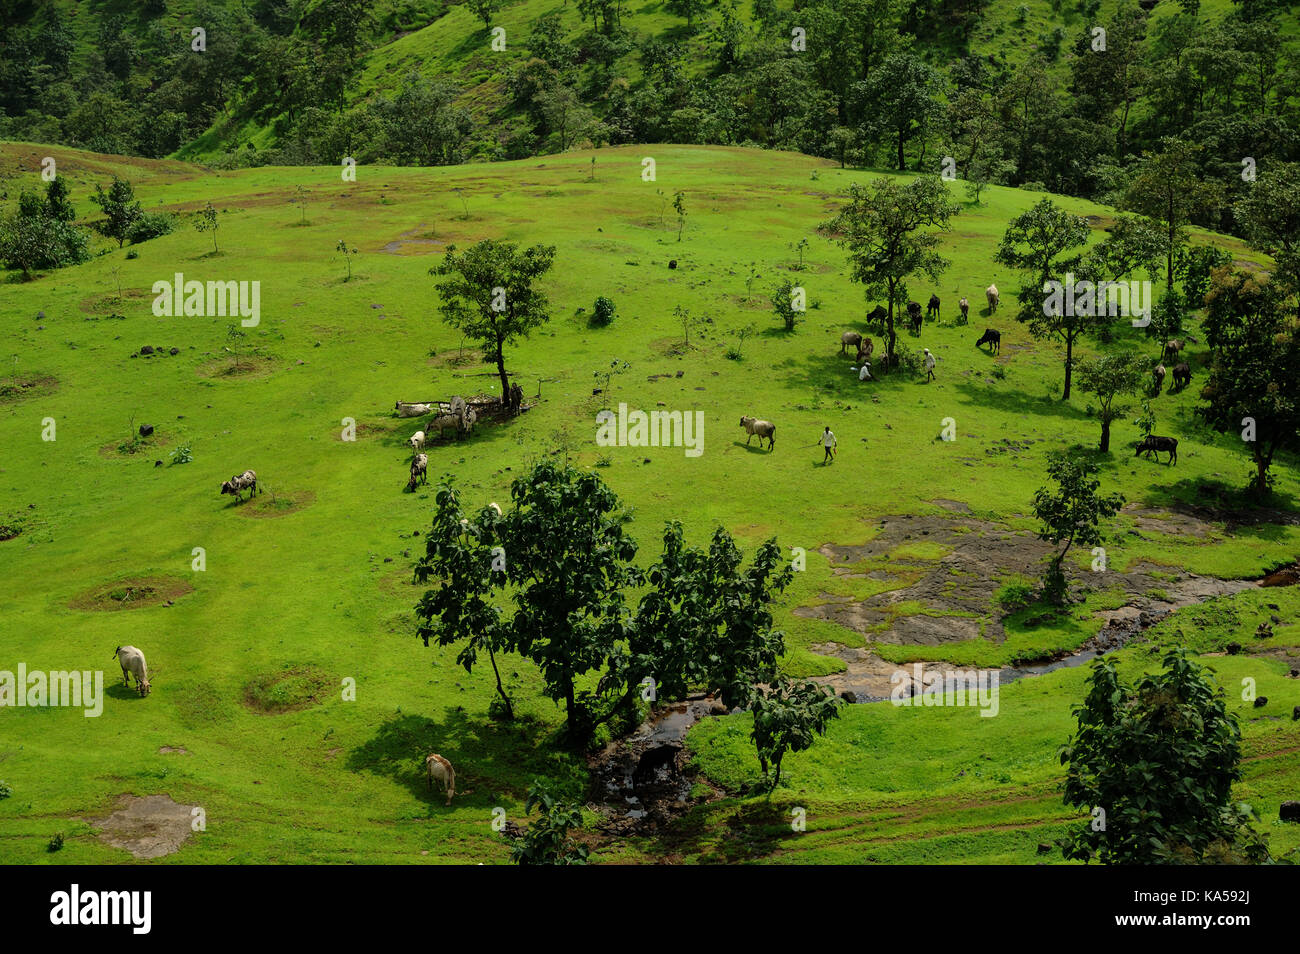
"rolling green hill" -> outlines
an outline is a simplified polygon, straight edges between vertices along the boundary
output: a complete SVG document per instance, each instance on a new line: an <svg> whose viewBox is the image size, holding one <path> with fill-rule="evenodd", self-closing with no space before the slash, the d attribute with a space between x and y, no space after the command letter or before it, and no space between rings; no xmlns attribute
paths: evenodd
<svg viewBox="0 0 1300 954"><path fill-rule="evenodd" d="M1060 401L1061 353L1029 337L1007 312L983 315L982 288L996 280L1007 302L1017 279L991 259L1007 222L1042 195L992 186L979 207L966 202L941 248L952 264L934 289L913 282L912 297L940 294L943 320L900 342L938 355L935 383L902 372L860 384L838 342L871 305L847 278L842 251L817 234L850 185L880 175L793 153L695 146L626 146L495 164L432 168L359 167L355 184L328 166L224 170L6 142L0 160L7 194L39 184L40 158L53 155L85 220L91 183L128 175L146 207L189 212L210 201L221 213L215 240L190 228L124 250L99 239L92 261L21 284L8 274L0 300L5 345L0 397L0 523L19 532L0 543L0 669L104 669L111 683L116 645L140 645L156 674L147 699L115 686L98 720L69 709L18 709L0 715L0 861L110 863L131 857L94 836L121 795L162 795L205 809L208 827L159 862L504 862L509 846L491 827L495 806L521 821L527 784L542 774L583 795L589 769L553 739L563 713L540 696L537 670L512 656L502 662L521 720L490 722L491 670L463 671L451 650L425 649L415 635L411 575L440 475L451 474L472 508L500 499L530 462L558 454L597 471L633 510L642 563L653 560L664 521L680 519L696 545L721 524L749 548L770 537L808 554L780 612L791 674L834 676L847 662L813 646L871 647L892 664L928 659L998 667L1075 651L1102 626L1097 613L1136 599L1167 606L1161 592L1125 594L1132 573L1160 573L1170 591L1190 575L1251 580L1298 557L1300 477L1290 456L1276 464L1276 513L1242 513L1247 455L1193 417L1208 351L1191 346L1192 387L1153 399L1159 431L1181 438L1177 467L1132 456L1136 427L1119 421L1101 479L1129 500L1109 539L1109 570L1095 580L1077 555L1085 601L1060 618L1004 617L999 606L943 613L904 594L909 577L935 568L988 581L1012 575L1015 562L963 563L942 542L956 521L978 540L1019 533L1033 547L1032 505L1048 449L1094 446L1100 429L1086 395ZM824 741L787 760L784 786L769 797L743 794L759 778L744 713L704 721L687 739L706 791L671 831L617 839L588 832L596 860L1028 862L1076 816L1060 803L1058 754L1087 673L1075 667L1005 685L999 715L848 704ZM1300 777L1292 708L1300 704L1295 589L1249 589L1180 609L1119 656L1126 671L1157 664L1159 646L1189 645L1212 665L1245 732L1245 777L1237 793L1257 807L1277 853L1300 845L1300 829L1275 822ZM430 486L403 494L413 422L392 417L393 402L496 393L493 375L438 317L431 267L447 247L490 237L556 245L549 325L506 356L533 409L430 449ZM595 413L614 403L704 412L704 452L594 446ZM232 340L233 318L154 316L152 286L180 272L188 279L261 282L261 323ZM768 296L784 276L806 286L810 308L791 335L779 329ZM421 758L433 749L456 764L459 795L450 808L425 793ZM886 624L853 628L818 612L897 591ZM903 517L928 521L914 538L856 560L824 547L869 547ZM736 420L751 413L776 421L781 452L747 446ZM890 635L937 619L972 627L971 638L909 642ZM223 479L252 467L267 493L241 505L217 492ZM1102 233L1114 210L1077 199L1058 200ZM826 424L838 433L841 456L827 468L813 444ZM587 322L596 296L613 298L618 315L607 329ZM1152 341L1123 328L1111 348L1156 356ZM1197 232L1244 263L1258 262L1238 240ZM973 345L986 324L1004 333L998 358ZM682 235L661 194L683 192L688 213ZM595 377L615 358L631 365L599 396ZM359 250L350 281L335 248L341 238ZM1266 707L1239 698L1241 678L1255 678ZM1268 641L1250 636L1272 614L1283 620ZM790 831L792 807L808 809L808 832ZM955 324L959 296L972 299L971 324ZM700 319L685 342L676 307ZM641 181L645 156L657 160L658 182ZM938 440L945 417L955 419L957 440ZM142 422L156 427L143 445L132 438ZM355 679L356 701L342 699L343 680ZM802 271L792 245L810 240ZM184 444L194 460L170 462Z"/></svg>

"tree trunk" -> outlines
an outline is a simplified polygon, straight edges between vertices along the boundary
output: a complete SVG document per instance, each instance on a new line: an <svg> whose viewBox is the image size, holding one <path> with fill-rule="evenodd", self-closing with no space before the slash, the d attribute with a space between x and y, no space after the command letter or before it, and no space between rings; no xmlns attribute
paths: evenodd
<svg viewBox="0 0 1300 954"><path fill-rule="evenodd" d="M1065 378L1064 385L1063 400L1067 400L1070 398L1072 375L1072 355L1073 335L1067 335L1066 340L1067 351L1065 365Z"/></svg>
<svg viewBox="0 0 1300 954"><path fill-rule="evenodd" d="M503 404L508 402L509 390L509 382L507 373L504 365L503 350L503 342L498 338L496 352L496 362L501 388L501 400Z"/></svg>
<svg viewBox="0 0 1300 954"><path fill-rule="evenodd" d="M904 157L904 134L900 128L898 135L897 152L897 162L899 171L904 171L905 162Z"/></svg>
<svg viewBox="0 0 1300 954"><path fill-rule="evenodd" d="M1110 445L1110 433L1111 421L1108 419L1103 419L1100 446L1101 453L1109 453Z"/></svg>
<svg viewBox="0 0 1300 954"><path fill-rule="evenodd" d="M511 701L505 692L502 684L495 658L494 650L490 644L488 646L490 660L494 673L496 681L496 688L506 708L507 718L513 722L514 717L513 708Z"/></svg>

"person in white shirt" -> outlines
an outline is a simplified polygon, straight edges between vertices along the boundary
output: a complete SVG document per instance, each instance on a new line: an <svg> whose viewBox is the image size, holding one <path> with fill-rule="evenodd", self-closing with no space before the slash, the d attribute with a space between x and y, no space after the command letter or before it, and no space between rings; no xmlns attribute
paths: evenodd
<svg viewBox="0 0 1300 954"><path fill-rule="evenodd" d="M820 442L824 449L824 455L823 464L828 464L833 460L836 446L836 440L835 436L828 426L826 426Z"/></svg>
<svg viewBox="0 0 1300 954"><path fill-rule="evenodd" d="M859 381L863 381L874 380L870 372L870 367L868 362L864 362L858 374Z"/></svg>
<svg viewBox="0 0 1300 954"><path fill-rule="evenodd" d="M925 357L924 359L927 376L927 381L935 379L934 371L936 364L936 360L933 354L927 349L923 349Z"/></svg>

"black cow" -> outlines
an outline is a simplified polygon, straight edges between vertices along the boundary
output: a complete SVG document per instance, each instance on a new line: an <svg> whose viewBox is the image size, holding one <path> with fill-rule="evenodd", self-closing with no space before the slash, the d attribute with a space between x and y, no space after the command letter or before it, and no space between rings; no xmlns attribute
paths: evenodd
<svg viewBox="0 0 1300 954"><path fill-rule="evenodd" d="M908 324L910 329L913 334L919 334L923 319L921 306L918 302L910 301L907 305L907 312L909 320Z"/></svg>
<svg viewBox="0 0 1300 954"><path fill-rule="evenodd" d="M937 319L940 311L940 299L933 293L929 299L927 304L926 313L927 318Z"/></svg>
<svg viewBox="0 0 1300 954"><path fill-rule="evenodd" d="M1154 452L1157 463L1160 451L1170 453L1169 465L1176 464L1178 440L1174 438L1154 435L1149 435L1136 445L1135 457L1146 452L1148 458Z"/></svg>
<svg viewBox="0 0 1300 954"><path fill-rule="evenodd" d="M866 322L869 327L873 327L877 330L883 333L888 316L888 311L883 306L877 305L873 311L866 318Z"/></svg>
<svg viewBox="0 0 1300 954"><path fill-rule="evenodd" d="M1191 374L1191 370L1188 362L1181 362L1173 367L1172 374L1175 389L1181 390L1187 386L1190 382Z"/></svg>
<svg viewBox="0 0 1300 954"><path fill-rule="evenodd" d="M976 345L978 347L987 343L990 345L990 354L996 354L1000 353L1000 332L987 327L985 333L977 340Z"/></svg>

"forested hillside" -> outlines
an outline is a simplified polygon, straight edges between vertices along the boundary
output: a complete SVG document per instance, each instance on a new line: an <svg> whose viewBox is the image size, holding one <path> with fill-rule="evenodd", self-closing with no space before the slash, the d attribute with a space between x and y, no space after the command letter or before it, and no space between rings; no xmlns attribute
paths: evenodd
<svg viewBox="0 0 1300 954"><path fill-rule="evenodd" d="M100 152L194 159L221 167L273 164L338 164L342 157L412 166L523 158L576 147L660 142L762 146L834 158L845 164L938 171L948 157L951 176L1114 201L1128 166L1172 136L1195 144L1198 170L1226 195L1195 210L1196 223L1236 231L1229 209L1253 169L1300 157L1297 37L1295 6L1273 2L1014 2L1010 0L855 0L809 3L672 0L471 0L257 0L234 2L8 2L0 23L0 136L63 144Z"/></svg>

